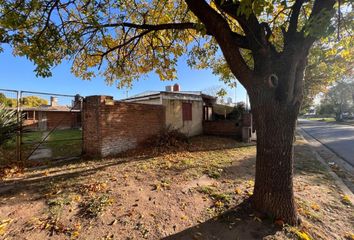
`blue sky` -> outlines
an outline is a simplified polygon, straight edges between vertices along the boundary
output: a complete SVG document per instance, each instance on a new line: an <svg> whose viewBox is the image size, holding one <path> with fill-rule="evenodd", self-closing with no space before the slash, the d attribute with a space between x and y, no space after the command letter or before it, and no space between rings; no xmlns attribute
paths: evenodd
<svg viewBox="0 0 354 240"><path fill-rule="evenodd" d="M33 71L35 67L29 60L24 57L13 57L11 47L4 46L4 52L0 53L0 88L32 91L57 93L74 95L79 94L83 96L94 95L107 95L114 96L114 99L120 99L126 96L126 89L117 89L114 85L110 86L105 83L103 79L99 77L88 81L77 78L70 72L71 63L67 62L63 63L53 69L53 76L49 78L37 78ZM148 90L164 90L166 85L170 85L176 82L180 84L181 90L190 91L200 91L214 86L223 85L217 76L213 75L210 70L193 70L186 65L186 55L179 59L177 70L178 81L160 81L158 77L154 74L150 74L147 79L142 79L134 83L132 89L129 89L128 94L130 96ZM246 97L244 88L239 83L236 91L236 98L237 102L244 101ZM235 89L231 89L224 86L229 93L229 96L234 99L235 93Z"/></svg>

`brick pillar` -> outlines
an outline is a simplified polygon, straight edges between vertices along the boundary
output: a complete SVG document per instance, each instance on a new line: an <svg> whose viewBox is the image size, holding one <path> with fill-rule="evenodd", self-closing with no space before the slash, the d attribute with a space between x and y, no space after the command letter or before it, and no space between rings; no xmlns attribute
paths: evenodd
<svg viewBox="0 0 354 240"><path fill-rule="evenodd" d="M84 99L83 104L83 119L82 123L83 135L83 151L84 157L89 158L102 157L102 138L101 133L102 121L100 112L106 101L106 99L112 101L114 97L108 96L89 96Z"/></svg>

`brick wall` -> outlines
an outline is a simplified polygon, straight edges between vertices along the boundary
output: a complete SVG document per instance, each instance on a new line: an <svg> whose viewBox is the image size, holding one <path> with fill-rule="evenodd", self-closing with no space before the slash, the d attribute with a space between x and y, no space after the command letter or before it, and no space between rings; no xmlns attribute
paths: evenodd
<svg viewBox="0 0 354 240"><path fill-rule="evenodd" d="M252 117L251 113L243 113L242 116L241 121L237 122L238 121L228 120L204 121L203 124L203 133L207 135L227 136L236 137L241 139L242 135L242 128L245 127L251 127L252 129Z"/></svg>
<svg viewBox="0 0 354 240"><path fill-rule="evenodd" d="M137 147L141 143L148 138L157 134L165 127L165 110L163 106L159 105L153 105L125 102L113 101L113 97L107 96L91 96L84 99L83 110L83 144L84 154L88 157L103 157L115 155L123 151Z"/></svg>
<svg viewBox="0 0 354 240"><path fill-rule="evenodd" d="M207 135L225 136L229 136L239 138L241 138L242 132L242 127L237 125L237 121L227 120L219 120L215 121L204 121L203 124L203 133Z"/></svg>

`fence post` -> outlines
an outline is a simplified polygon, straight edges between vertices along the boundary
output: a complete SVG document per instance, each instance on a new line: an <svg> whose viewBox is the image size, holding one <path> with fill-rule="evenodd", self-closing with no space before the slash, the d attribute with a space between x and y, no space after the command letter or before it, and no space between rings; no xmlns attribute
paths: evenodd
<svg viewBox="0 0 354 240"><path fill-rule="evenodd" d="M16 99L17 97L17 119L18 127L16 137L16 143L17 157L17 161L20 162L22 158L21 153L21 140L22 122L21 116L20 99L21 97L19 96L22 94L21 91L17 91L16 94L17 94Z"/></svg>

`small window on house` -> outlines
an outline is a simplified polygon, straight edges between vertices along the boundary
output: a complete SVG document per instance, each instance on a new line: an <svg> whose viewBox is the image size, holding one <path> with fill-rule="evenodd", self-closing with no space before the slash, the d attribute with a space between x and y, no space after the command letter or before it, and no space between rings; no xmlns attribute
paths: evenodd
<svg viewBox="0 0 354 240"><path fill-rule="evenodd" d="M182 117L183 121L191 121L192 119L192 103L182 103Z"/></svg>
<svg viewBox="0 0 354 240"><path fill-rule="evenodd" d="M207 121L211 121L212 119L212 107L210 106L204 106L204 120Z"/></svg>

